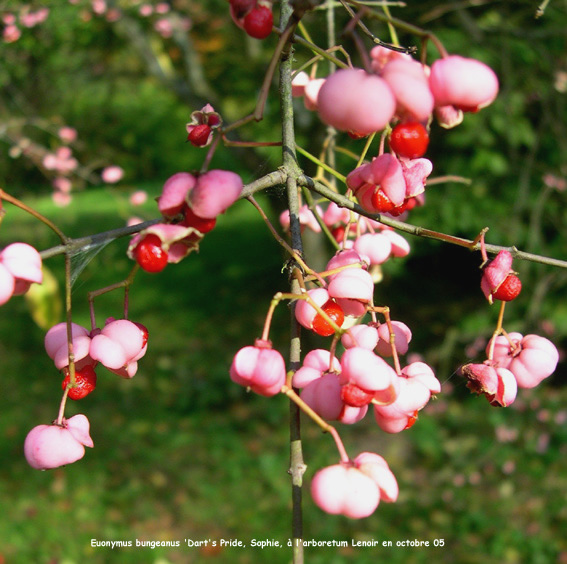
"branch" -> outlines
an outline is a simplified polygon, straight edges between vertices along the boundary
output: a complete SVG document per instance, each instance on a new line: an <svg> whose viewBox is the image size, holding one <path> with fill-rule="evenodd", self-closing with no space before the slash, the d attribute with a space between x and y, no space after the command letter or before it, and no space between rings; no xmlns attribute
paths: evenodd
<svg viewBox="0 0 567 564"><path fill-rule="evenodd" d="M242 199L247 198L257 192L271 187L282 186L286 183L287 173L281 169L277 171L269 173L247 185L244 187L240 197Z"/></svg>
<svg viewBox="0 0 567 564"><path fill-rule="evenodd" d="M39 253L43 260L62 254L68 254L71 256L81 251L85 251L118 238L135 234L163 220L160 218L151 220L132 226L123 227L92 235L74 239L68 239L66 244L58 245L45 250Z"/></svg>
<svg viewBox="0 0 567 564"><path fill-rule="evenodd" d="M297 178L301 173L297 161L295 150L294 118L291 83L292 82L293 50L289 40L282 48L280 60L280 106L282 125L282 155L283 169L287 192L290 221L291 247L297 255L302 256L303 252L299 214L299 204ZM290 400L290 471L292 486L292 517L291 530L294 541L293 554L293 564L302 564L304 560L303 546L298 541L303 538L302 494L303 490L303 475L306 469L303 457L299 407ZM294 372L301 366L301 341L299 325L295 319L295 304L291 304L290 313L290 346L289 359L290 373ZM285 32L293 32L295 22L289 1L283 0L281 8L281 18L280 25L283 32L280 39L290 36ZM300 290L297 278L295 275L291 281L291 292L297 294Z"/></svg>
<svg viewBox="0 0 567 564"><path fill-rule="evenodd" d="M343 207L402 232L417 236L438 240L467 248L472 251L480 251L480 243L475 241L449 235L399 221L380 214L373 214L366 211L359 205L349 200L342 195L332 191L323 184L305 175L297 180L300 185L304 186ZM508 247L486 244L485 247L488 252L495 254L502 250L508 250L515 258L562 268L567 268L567 261L552 258L521 251L514 246Z"/></svg>
<svg viewBox="0 0 567 564"><path fill-rule="evenodd" d="M297 184L315 192L340 206L399 231L412 235L441 241L467 248L472 251L480 251L480 245L479 241L457 237L396 220L385 215L368 213L359 205L340 194L329 189L323 184L304 174L298 174L297 179ZM132 235L150 226L160 222L163 218L157 218L129 227L123 227L89 236L73 239L68 239L67 245L59 245L45 250L40 253L43 260L69 251L71 254L94 247L121 237ZM508 250L514 258L561 268L567 269L567 261L526 252L520 250L514 246L509 247L489 244L485 244L485 249L492 254L496 254L502 250ZM248 198L255 193L272 187L285 185L291 175L280 169L264 176L244 186L240 199Z"/></svg>
<svg viewBox="0 0 567 564"><path fill-rule="evenodd" d="M151 226L161 222L164 219L160 217L132 226L122 227L107 231L79 238L67 238L66 244L58 245L41 251L40 254L43 260L66 253L75 254L81 251L85 251L116 239L127 236L133 235ZM261 190L276 186L285 184L287 175L282 169L268 174L245 186L244 187L240 198L244 199Z"/></svg>

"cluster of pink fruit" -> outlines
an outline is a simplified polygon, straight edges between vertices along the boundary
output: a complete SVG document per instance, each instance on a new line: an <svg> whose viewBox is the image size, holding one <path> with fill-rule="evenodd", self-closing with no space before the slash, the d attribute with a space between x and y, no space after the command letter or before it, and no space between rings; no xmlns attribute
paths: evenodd
<svg viewBox="0 0 567 564"><path fill-rule="evenodd" d="M148 272L159 272L169 263L177 263L195 249L205 234L214 228L217 216L225 211L241 194L243 183L238 174L223 170L212 170L198 175L183 172L175 174L165 182L158 204L165 221L151 226L132 237L127 254ZM72 322L69 336L66 322L50 328L45 338L45 349L55 365L64 375L62 386L64 393L63 406L66 396L77 401L95 390L97 378L95 368L99 362L109 370L125 378L131 378L137 373L138 361L146 354L148 333L143 325L124 319L109 318L102 329L96 328L91 331ZM25 442L25 456L32 467L40 469L53 468L74 462L84 456L84 446L94 446L89 434L89 422L85 415L78 415L67 420L61 415L53 424L36 426L28 435ZM22 289L24 284L41 281L41 261L39 261L39 279L36 272L37 266L33 261L25 267L14 258L24 256L29 263L28 256L18 248L16 254L8 246L0 255L0 284L4 279L12 284L7 290ZM220 125L220 118L209 105L193 116L208 127ZM74 361L74 370L69 367L69 338L71 339Z"/></svg>
<svg viewBox="0 0 567 564"><path fill-rule="evenodd" d="M441 387L431 368L423 362L413 362L401 369L399 356L407 353L412 336L409 328L402 322L390 321L387 309L373 307L374 284L364 257L352 249L339 251L328 263L325 271L317 276L324 284L297 296L295 316L301 326L322 336L334 336L330 350L314 349L307 353L300 368L296 371L291 382L286 382L285 360L266 338L258 339L253 346L244 347L234 357L230 372L231 380L261 395L272 396L280 392L289 392L289 386L301 390L298 403L304 410L325 420L353 424L361 420L372 405L376 422L386 432L397 433L409 428L416 422L418 413ZM316 504L328 513L338 513L355 518L367 516L375 510L380 500L393 501L397 498L397 483L385 460L375 453L364 453L353 460L341 456L341 463L318 471L312 482L312 495ZM344 349L340 357L335 355L338 336ZM386 321L380 324L376 319L376 312L384 312ZM373 319L368 323L360 322L369 311ZM383 358L394 357L394 368Z"/></svg>
<svg viewBox="0 0 567 564"><path fill-rule="evenodd" d="M316 275L320 285L296 296L295 317L301 326L319 335L334 337L330 349L315 349L308 352L291 380L287 380L285 360L265 336L236 353L229 374L234 382L264 396L273 396L281 392L294 399L292 388L301 390L297 402L306 413L322 420L353 424L363 419L371 405L377 425L388 433L397 433L413 427L420 412L434 395L441 391L441 385L430 366L420 361L411 362L402 368L399 356L407 354L412 336L410 329L402 322L390 320L388 309L373 306L374 283L368 269L368 257L358 251L342 249L328 262L325 271ZM486 350L488 359L483 363L466 365L462 369L472 392L485 395L493 406L508 406L514 401L518 387L532 388L555 371L559 356L557 349L549 340L535 335L507 334L501 329L490 341ZM376 509L380 501L394 502L399 494L396 479L385 460L377 454L365 452L351 460L340 449L340 463L318 470L311 483L311 493L316 504L326 512L356 518L366 517ZM502 250L494 259L484 264L481 287L490 304L494 299L504 302L513 300L519 294L521 283L512 268L512 255ZM304 223L309 226L313 220L304 208ZM376 321L376 313L384 313L385 323ZM368 312L373 319L366 324L361 321ZM338 353L336 348L339 337L344 352ZM393 366L384 359L393 358Z"/></svg>
<svg viewBox="0 0 567 564"><path fill-rule="evenodd" d="M178 263L191 252L197 249L200 240L215 227L217 216L225 212L240 196L243 186L240 176L233 172L215 169L199 175L183 172L175 174L166 181L158 201L158 208L167 222L156 224L139 232L131 241L128 250L128 256L139 264L142 269L154 273L162 271L170 263Z"/></svg>
<svg viewBox="0 0 567 564"><path fill-rule="evenodd" d="M269 36L272 30L273 23L272 0L229 0L231 17L238 27L242 29L251 37L258 39L264 39Z"/></svg>
<svg viewBox="0 0 567 564"><path fill-rule="evenodd" d="M482 363L469 363L461 368L463 374L467 377L469 389L478 394L483 394L492 405L506 407L513 403L516 398L518 388L532 388L538 385L555 371L559 358L559 354L554 344L546 338L532 334L524 336L519 333L514 332L493 337L489 342L486 348L487 359Z"/></svg>
<svg viewBox="0 0 567 564"><path fill-rule="evenodd" d="M552 342L545 338L537 335L524 336L518 333L506 333L500 326L486 346L486 360L481 363L469 363L460 368L467 380L469 389L478 394L483 394L493 406L509 406L516 398L518 388L532 388L538 385L555 371L559 358L558 350ZM490 261L483 265L483 275L481 281L481 289L491 305L494 299L504 302L513 301L519 294L522 287L520 280L512 268L513 257L509 251L503 249Z"/></svg>
<svg viewBox="0 0 567 564"><path fill-rule="evenodd" d="M423 362L414 362L401 369L399 374L380 356L375 351L384 351L391 345L385 340L373 349L369 348L378 340L377 333L381 329L370 324L357 326L358 331L344 334L341 342L352 342L354 335L360 335L357 344L347 349L341 356L340 361L336 358L331 359L328 351L321 349L312 350L306 356L302 366L294 375L293 386L302 389L300 398L319 415L329 421L339 421L345 424L353 424L363 419L367 412L369 404L373 406L375 420L381 429L390 433L397 433L412 427L416 421L420 410L424 408L433 395L440 392L441 387L431 368ZM407 327L400 325L393 330L400 336Z"/></svg>
<svg viewBox="0 0 567 564"><path fill-rule="evenodd" d="M87 367L94 368L99 362L109 370L124 378L131 378L136 374L138 366L136 362L145 355L147 349L148 331L142 324L123 319L108 318L103 329L96 328L91 331L73 322L71 328L74 360L77 373ZM45 338L45 346L47 354L54 362L57 369L67 372L69 368L67 323L60 323L49 330ZM69 395L73 399L80 399L86 395L78 393L73 394L71 389Z"/></svg>
<svg viewBox="0 0 567 564"><path fill-rule="evenodd" d="M322 121L355 138L364 137L384 130L388 133L391 153L381 154L372 161L357 168L348 175L347 184L367 212L399 215L414 206L416 197L423 193L425 180L432 170L432 162L421 158L426 152L429 141L429 127L434 115L442 127L454 127L462 121L464 112L475 112L491 103L498 93L498 80L493 70L480 61L455 55L445 56L437 60L429 68L407 55L378 46L371 49L372 73L356 68L340 69L326 78L311 78L304 72L298 73L293 82L293 95L304 97L306 108L318 112Z"/></svg>
<svg viewBox="0 0 567 564"><path fill-rule="evenodd" d="M288 377L285 360L265 335L236 353L229 371L232 381L268 398L284 392L318 423L356 424L371 410L378 426L387 433L398 433L411 428L430 399L442 390L432 368L422 361L400 361L408 352L413 333L403 322L390 320L389 308L374 306L374 289L380 274L373 267L409 253L408 242L390 228L330 203L324 211L316 207L315 212L342 246L323 271L312 276L317 285L290 298L296 301L295 316L298 324L322 337L333 337L329 349L317 348L305 354L301 367ZM492 102L498 91L498 80L491 69L478 61L457 56L444 56L428 67L405 55L376 46L371 52L371 72L352 68L339 70L323 80L298 73L293 84L294 95L303 96L307 107L317 112L323 121L356 139L382 131L388 135L390 150L349 172L345 184L366 212L398 216L423 203L426 182L433 164L424 157L429 143L429 128L434 116L442 127L455 127L463 118L463 112L475 112ZM62 323L50 329L45 338L45 350L63 375L63 401L60 416L53 424L36 426L28 435L23 449L30 466L42 470L75 462L84 456L85 446L93 447L88 419L82 413L65 420L63 412L65 398L82 399L96 388L98 363L124 378L132 378L147 349L147 328L130 320L109 318L102 329L89 330L78 325ZM198 173L179 172L166 181L157 204L164 219L132 237L127 255L148 272L157 272L187 256L216 224L217 218L242 195L243 182L237 174L222 169ZM554 371L558 361L557 349L546 338L498 331L488 343L485 362L462 367L471 391L484 394L493 405L511 405L519 387L533 388ZM311 493L316 504L326 512L359 519L373 513L381 501L394 502L398 496L398 483L383 456L367 451L350 460L336 436L340 462L317 471L311 481ZM32 282L41 282L41 258L33 248L18 242L0 252L0 306L12 295L25 292ZM509 253L503 252L484 266L481 287L488 301L513 301L522 289ZM232 19L253 38L263 39L273 31L272 1L268 0L229 0ZM188 141L195 147L207 147L223 121L209 104L193 114L187 127ZM65 175L78 166L67 146L45 159L44 167ZM299 222L315 231L322 230L312 210L303 205ZM279 218L284 228L290 225L288 211ZM70 367L70 349L74 359Z"/></svg>
<svg viewBox="0 0 567 564"><path fill-rule="evenodd" d="M138 362L145 354L147 349L148 331L143 325L124 319L109 318L102 329L97 328L91 331L77 324L71 324L72 345L74 360L74 386L71 385L67 323L61 323L51 328L45 336L45 346L47 354L54 361L55 367L64 374L62 388L72 400L81 400L96 388L97 376L94 369L99 363L109 370L125 378L132 378L137 371ZM85 452L84 446L93 447L93 442L89 434L89 421L85 415L80 414L67 419L62 417L50 425L40 425L35 427L28 433L24 445L24 453L29 464L34 468L45 470L72 463L82 458Z"/></svg>

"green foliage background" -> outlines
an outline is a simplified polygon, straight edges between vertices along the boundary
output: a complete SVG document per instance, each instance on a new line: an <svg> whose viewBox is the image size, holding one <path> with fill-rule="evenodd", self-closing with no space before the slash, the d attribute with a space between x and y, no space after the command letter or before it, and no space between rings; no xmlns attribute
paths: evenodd
<svg viewBox="0 0 567 564"><path fill-rule="evenodd" d="M251 206L240 201L203 241L200 253L156 276L139 274L131 294L131 317L149 327L150 349L133 381L123 381L101 369L97 391L68 411L89 416L95 447L80 463L52 472L32 472L22 456L22 443L31 426L53 420L60 396L60 378L43 351L43 331L32 322L26 300L14 298L0 310L0 562L239 562L290 561L289 549L108 549L91 547L91 539L112 540L287 539L290 535L286 400L253 397L231 383L226 374L234 352L259 334L271 295L287 287L282 253ZM485 562L566 562L566 504L567 449L565 364L537 390L522 391L513 407L500 411L469 395L454 369L471 358L482 359L482 345L491 333L498 313L487 305L479 289L478 256L432 241L411 239L412 255L388 266L376 298L413 329L412 349L434 365L444 392L426 408L414 428L398 436L384 436L371 420L342 431L349 453L375 449L387 458L400 483L401 497L395 505L382 504L374 516L358 522L322 514L305 495L305 538L320 540L445 540L445 548L308 548L307 562ZM154 198L170 174L200 167L204 153L185 144L185 126L191 112L210 101L229 123L252 110L276 37L262 43L246 38L230 19L225 1L175 0L172 7L191 18L192 71L202 70L202 81L186 75L184 52L176 40L164 40L152 31L152 21L138 18L136 4L117 2L127 16L114 24L101 17L84 18L89 6L49 1L50 18L12 44L0 43L0 185L40 210L74 238L121 226L131 214L155 218ZM543 180L547 174L566 179L566 4L551 0L543 17L534 20L535 2L420 2L392 9L395 15L436 32L449 51L490 63L501 79L501 94L494 104L448 132L433 126L430 156L437 176L454 174L472 179L472 185L438 184L427 189L427 205L412 212L411 223L471 239L487 225L489 242L565 259L566 192L548 187ZM95 171L110 163L126 169L125 181L115 187L83 186L66 209L52 205L50 180L27 160L8 154L15 135L55 148L55 130L66 123L80 131L75 153ZM567 332L566 273L544 265L517 263L525 290L506 312L507 329L548 335L564 354ZM126 240L107 245L89 262L73 288L75 321L88 326L87 292L122 279L132 266L125 256ZM236 170L247 183L280 165L278 148L251 151L219 149L211 166ZM8 206L0 231L1 246L20 239L45 249L57 243L47 229ZM304 426L308 483L315 469L335 462L334 445L306 420ZM237 130L244 140L275 140L279 134L279 110L275 83L262 122ZM316 155L326 130L296 101L298 142ZM122 295L97 297L97 320L120 314ZM276 315L272 338L285 355L288 317L284 307ZM326 44L322 13L307 14L304 24L318 44ZM283 195L275 190L260 199L275 220L284 203ZM133 37L142 37L165 75L153 74ZM128 197L135 189L147 189L151 200L141 208L129 205ZM54 257L46 265L62 283L62 260ZM22 10L23 2L0 2L0 12ZM387 27L370 21L374 34L388 40ZM416 38L400 32L402 45L418 44ZM311 56L297 46L298 66ZM337 7L338 30L348 21ZM338 38L354 54L350 38ZM437 55L429 45L428 62Z"/></svg>

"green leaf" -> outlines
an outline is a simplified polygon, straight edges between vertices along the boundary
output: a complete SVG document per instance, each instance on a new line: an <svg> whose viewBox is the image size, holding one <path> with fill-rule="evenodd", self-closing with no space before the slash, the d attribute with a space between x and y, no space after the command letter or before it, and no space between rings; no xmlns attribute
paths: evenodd
<svg viewBox="0 0 567 564"><path fill-rule="evenodd" d="M63 309L63 304L59 290L59 284L57 280L48 268L43 265L43 280L42 284L33 284L25 295L25 299L29 308L30 314L35 323L41 328L46 330L61 321Z"/></svg>

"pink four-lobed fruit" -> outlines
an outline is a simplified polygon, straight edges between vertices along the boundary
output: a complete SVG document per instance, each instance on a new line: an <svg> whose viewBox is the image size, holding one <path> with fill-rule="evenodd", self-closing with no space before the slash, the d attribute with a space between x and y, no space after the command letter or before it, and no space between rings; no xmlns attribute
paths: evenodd
<svg viewBox="0 0 567 564"><path fill-rule="evenodd" d="M375 482L379 489L381 500L388 503L392 503L396 501L399 493L399 489L396 478L390 469L386 460L381 456L375 453L369 452L361 452L353 461L360 471L369 476Z"/></svg>
<svg viewBox="0 0 567 564"><path fill-rule="evenodd" d="M429 159L423 158L415 158L411 159L400 159L400 163L402 168L402 172L406 185L406 190L404 204L408 205L408 199L415 198L423 194L425 190L426 181L433 169L432 163ZM412 207L417 204L417 200L414 200Z"/></svg>
<svg viewBox="0 0 567 564"><path fill-rule="evenodd" d="M293 387L298 388L305 388L310 382L319 378L326 372L340 372L340 364L337 358L333 357L331 362L331 355L329 351L324 349L313 349L306 355L300 368L295 373L293 377Z"/></svg>
<svg viewBox="0 0 567 564"><path fill-rule="evenodd" d="M159 223L145 229L133 237L128 248L128 256L137 262L147 272L160 272L170 263L178 263L191 252L198 249L199 243L205 234L215 228L217 216L222 213L239 198L243 187L242 179L234 172L222 170L211 170L198 176L184 172L176 173L165 181L161 195L158 200L158 206L167 223ZM200 111L193 114L204 114L193 119L205 119L214 124L220 123L220 118L208 104ZM195 126L188 124L188 130Z"/></svg>
<svg viewBox="0 0 567 564"><path fill-rule="evenodd" d="M147 329L141 325L125 319L117 319L109 318L104 327L99 333L93 336L89 350L91 358L99 362L109 370L124 378L131 378L136 374L138 366L137 361L143 357L147 350Z"/></svg>
<svg viewBox="0 0 567 564"><path fill-rule="evenodd" d="M514 332L509 334L507 338L503 336L498 336L495 342L493 360L498 367L506 368L515 376L519 388L532 388L538 385L555 371L559 358L558 350L552 342L543 337L532 334L524 336ZM490 342L487 348L487 354L490 348Z"/></svg>
<svg viewBox="0 0 567 564"><path fill-rule="evenodd" d="M203 224L207 225L207 220L211 221L224 212L239 198L243 187L243 182L239 175L231 171L213 169L197 177L189 173L184 172L176 173L165 182L158 204L160 212L168 219L173 219L179 214L183 213L187 222L193 227L197 228L190 220L195 217ZM191 208L188 220L187 207Z"/></svg>
<svg viewBox="0 0 567 564"><path fill-rule="evenodd" d="M341 398L341 385L339 379L338 374L334 372L326 372L316 379L308 383L302 390L300 395L301 399L319 415L327 420L338 420L344 408L344 403Z"/></svg>
<svg viewBox="0 0 567 564"><path fill-rule="evenodd" d="M467 386L473 393L482 394L487 398L491 405L505 407L513 403L517 394L517 382L512 372L505 368L493 365L492 361L486 361L481 364L468 364L462 367L462 372L468 380Z"/></svg>
<svg viewBox="0 0 567 564"><path fill-rule="evenodd" d="M186 200L189 193L195 186L197 182L197 178L192 174L185 172L179 172L168 178L164 184L161 195L158 200L158 207L160 212L167 217L173 217L182 212L186 204Z"/></svg>
<svg viewBox="0 0 567 564"><path fill-rule="evenodd" d="M399 159L390 153L385 153L353 170L347 177L347 186L353 191L361 206L367 211L374 213L388 213L392 215L399 215L409 208L411 200L424 192L426 180L433 168L430 160L424 158L410 159Z"/></svg>
<svg viewBox="0 0 567 564"><path fill-rule="evenodd" d="M440 383L435 376L432 369L426 364L422 362L414 362L404 368L401 375L398 379L398 394L394 401L386 405L374 405L375 420L381 429L389 433L397 433L409 428L416 422L418 412L428 403L432 394L440 393L441 387Z"/></svg>
<svg viewBox="0 0 567 564"><path fill-rule="evenodd" d="M317 102L319 115L324 122L342 131L354 132L359 135L368 135L382 130L388 123L394 114L396 103L393 93L385 80L361 69L341 69L330 75L319 90Z"/></svg>
<svg viewBox="0 0 567 564"><path fill-rule="evenodd" d="M51 469L70 464L82 458L85 453L85 446L93 448L94 445L89 433L89 421L85 415L79 414L67 419L63 419L61 425L54 424L50 425L40 425L33 428L28 434L24 443L24 452L27 462L34 468L42 470Z"/></svg>
<svg viewBox="0 0 567 564"><path fill-rule="evenodd" d="M361 206L368 211L375 213L386 213L394 207L402 204L406 196L406 184L400 162L395 156L388 153L385 153L373 159L370 163L358 167L347 176L347 185L355 194ZM390 208L386 209L373 199L374 195L380 189Z"/></svg>
<svg viewBox="0 0 567 564"><path fill-rule="evenodd" d="M346 349L358 346L373 351L379 340L379 334L375 325L360 324L352 327L342 336L341 341L342 344Z"/></svg>
<svg viewBox="0 0 567 564"><path fill-rule="evenodd" d="M397 353L403 355L407 353L412 336L411 331L407 325L402 322L393 320L391 323L394 336L394 344ZM390 342L390 332L387 324L383 323L378 327L377 331L380 339L376 347L376 353L384 357L389 357L393 356L392 346Z"/></svg>
<svg viewBox="0 0 567 564"><path fill-rule="evenodd" d="M328 262L325 271L339 270L336 272L327 276L327 280L330 282L339 274L342 268L351 265L365 269L368 265L360 254L353 249L343 249L338 251Z"/></svg>
<svg viewBox="0 0 567 564"><path fill-rule="evenodd" d="M167 257L167 263L177 263L193 251L198 249L200 240L205 236L196 227L188 226L183 220L179 223L157 223L141 231L131 239L127 252L128 257L137 261L137 250L140 243L150 235L153 235L149 240L151 244L157 246L158 260L156 268L163 266L163 261L165 261L165 253ZM206 223L210 220L202 220ZM147 248L144 252L150 252Z"/></svg>
<svg viewBox="0 0 567 564"><path fill-rule="evenodd" d="M54 362L57 369L61 370L69 366L67 331L67 324L63 322L51 327L44 338L44 343L47 354ZM77 324L71 323L71 330L73 350L73 354L76 368L79 370L88 365L92 366L96 365L96 361L89 356L91 339L89 330Z"/></svg>
<svg viewBox="0 0 567 564"><path fill-rule="evenodd" d="M366 233L357 238L354 242L353 249L358 252L363 259L367 260L369 264L374 265L384 263L390 257L392 250L391 240L381 232L376 232L374 233Z"/></svg>
<svg viewBox="0 0 567 564"><path fill-rule="evenodd" d="M371 303L373 299L374 285L372 278L368 271L360 267L346 268L332 277L329 283L328 290L329 296L338 300L352 300L360 302L363 304ZM359 253L363 261L368 259Z"/></svg>
<svg viewBox="0 0 567 564"><path fill-rule="evenodd" d="M311 494L316 505L329 514L339 514L355 519L367 517L373 513L381 501L388 502L396 502L398 495L398 484L385 459L375 453L365 452L359 455L352 461L340 463L319 470L315 475L311 483Z"/></svg>
<svg viewBox="0 0 567 564"><path fill-rule="evenodd" d="M353 347L346 350L340 358L341 368L340 381L342 385L353 384L366 391L374 393L374 398L381 403L388 404L393 402L398 395L399 389L399 380L394 370L381 358L369 350L361 347Z"/></svg>
<svg viewBox="0 0 567 564"><path fill-rule="evenodd" d="M293 387L302 388L301 399L318 414L325 419L339 421L345 424L352 424L361 420L367 413L367 403L358 406L346 403L341 395L344 387L341 383L339 376L342 367L336 357L331 358L330 352L322 349L316 349L309 352L304 359L302 367L293 375ZM374 392L371 392L373 398Z"/></svg>
<svg viewBox="0 0 567 564"><path fill-rule="evenodd" d="M427 121L434 108L434 99L430 89L423 65L409 58L395 58L387 63L380 72L383 79L387 82L395 97L396 103L396 114L405 119L421 121Z"/></svg>
<svg viewBox="0 0 567 564"><path fill-rule="evenodd" d="M385 228L382 232L390 241L391 245L391 256L397 258L404 257L408 255L410 251L410 246L407 240L403 236L396 232Z"/></svg>
<svg viewBox="0 0 567 564"><path fill-rule="evenodd" d="M243 187L243 183L239 175L231 171L214 169L209 171L198 177L195 187L189 193L187 197L189 205L197 216L204 219L212 219L223 213L237 200L241 193Z"/></svg>
<svg viewBox="0 0 567 564"><path fill-rule="evenodd" d="M374 283L371 275L364 269L359 267L357 268L346 268L335 275L329 283L328 290L330 296L335 299L344 312L345 315L353 317L359 317L365 313L368 305L373 302Z"/></svg>
<svg viewBox="0 0 567 564"><path fill-rule="evenodd" d="M281 354L273 349L270 341L257 339L254 346L248 346L240 349L234 358L230 370L230 377L237 384L244 386L261 395L269 397L279 393L286 380L286 373L285 362Z"/></svg>
<svg viewBox="0 0 567 564"><path fill-rule="evenodd" d="M489 105L495 98L499 89L498 79L492 68L477 60L456 55L451 55L437 60L432 64L429 79L429 84L435 100L435 105L439 107L448 106L453 106L463 111L476 111Z"/></svg>
<svg viewBox="0 0 567 564"><path fill-rule="evenodd" d="M504 301L510 301L516 298L519 294L521 290L521 282L512 269L513 258L510 252L506 250L502 250L489 262L483 268L483 273L481 281L481 289L490 304L495 298Z"/></svg>
<svg viewBox="0 0 567 564"><path fill-rule="evenodd" d="M327 513L332 514L340 514L350 518L357 519L368 517L376 510L380 501L380 494L379 489L375 482L368 476L355 467L344 464L337 464L319 470L312 479L311 486L311 493L313 500L317 506Z"/></svg>

